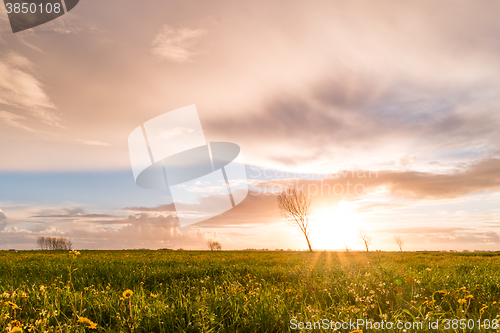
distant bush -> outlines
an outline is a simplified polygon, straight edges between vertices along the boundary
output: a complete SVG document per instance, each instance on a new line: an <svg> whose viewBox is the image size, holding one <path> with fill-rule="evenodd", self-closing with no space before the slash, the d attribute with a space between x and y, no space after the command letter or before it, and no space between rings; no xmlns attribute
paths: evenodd
<svg viewBox="0 0 500 333"><path fill-rule="evenodd" d="M217 241L213 241L209 240L207 243L207 244L211 251L215 250L219 250L219 252L222 248L221 244Z"/></svg>
<svg viewBox="0 0 500 333"><path fill-rule="evenodd" d="M72 250L72 242L69 238L65 238L61 237L62 238L54 237L39 237L37 240L37 244L40 248L42 250Z"/></svg>

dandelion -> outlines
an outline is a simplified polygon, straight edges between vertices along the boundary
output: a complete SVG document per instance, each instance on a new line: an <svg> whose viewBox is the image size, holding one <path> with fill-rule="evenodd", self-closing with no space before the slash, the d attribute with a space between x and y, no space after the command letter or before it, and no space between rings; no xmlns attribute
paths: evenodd
<svg viewBox="0 0 500 333"><path fill-rule="evenodd" d="M463 304L467 302L465 299L460 299L459 298L458 303Z"/></svg>
<svg viewBox="0 0 500 333"><path fill-rule="evenodd" d="M89 319L85 317L79 317L78 319L78 323L84 324L87 328L94 329L98 328L97 327L97 324L93 322Z"/></svg>
<svg viewBox="0 0 500 333"><path fill-rule="evenodd" d="M24 332L23 331L21 327L15 327L13 328L12 328L11 332L16 333Z"/></svg>
<svg viewBox="0 0 500 333"><path fill-rule="evenodd" d="M81 255L80 254L80 252L75 250L71 250L70 252L69 250L69 254L75 256Z"/></svg>
<svg viewBox="0 0 500 333"><path fill-rule="evenodd" d="M157 296L157 294L155 294L151 293L150 296L154 298L158 297Z"/></svg>
<svg viewBox="0 0 500 333"><path fill-rule="evenodd" d="M471 299L475 296L471 295L468 295L464 297L467 298Z"/></svg>
<svg viewBox="0 0 500 333"><path fill-rule="evenodd" d="M129 289L125 291L124 291L122 295L123 295L123 298L127 299L131 297L133 294L133 292Z"/></svg>

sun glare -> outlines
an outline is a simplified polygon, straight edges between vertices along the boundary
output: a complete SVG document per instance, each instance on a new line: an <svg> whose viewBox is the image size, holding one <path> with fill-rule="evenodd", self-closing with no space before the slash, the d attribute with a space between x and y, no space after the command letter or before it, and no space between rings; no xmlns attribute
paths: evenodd
<svg viewBox="0 0 500 333"><path fill-rule="evenodd" d="M319 210L311 215L312 226L311 235L311 243L314 249L345 249L346 245L350 249L354 249L358 247L359 243L357 237L360 216L355 210L353 206L341 200L340 205Z"/></svg>

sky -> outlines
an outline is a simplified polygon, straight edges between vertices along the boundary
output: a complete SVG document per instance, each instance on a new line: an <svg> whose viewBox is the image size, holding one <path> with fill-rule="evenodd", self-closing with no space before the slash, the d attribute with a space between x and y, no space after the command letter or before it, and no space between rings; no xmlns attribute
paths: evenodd
<svg viewBox="0 0 500 333"><path fill-rule="evenodd" d="M0 249L35 249L37 236L69 237L77 249L105 249L160 248L207 249L207 240L218 240L224 249L307 249L304 237L279 214L275 193L290 183L312 194L311 242L314 249L364 249L357 235L361 229L372 237L371 249L396 251L395 235L403 238L405 250L500 250L500 111L500 27L497 16L500 2L487 0L479 6L469 1L267 1L148 1L88 0L80 2L71 12L41 26L13 34L3 4L0 11ZM163 113L195 103L206 140L238 143L244 156L250 193L242 203L219 216L188 226L180 226L169 190L146 190L135 185L128 149L128 136L137 126Z"/></svg>

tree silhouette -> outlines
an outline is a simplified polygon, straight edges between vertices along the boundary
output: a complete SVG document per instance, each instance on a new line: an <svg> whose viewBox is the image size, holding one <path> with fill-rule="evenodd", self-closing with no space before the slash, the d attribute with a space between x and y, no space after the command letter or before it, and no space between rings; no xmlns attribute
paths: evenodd
<svg viewBox="0 0 500 333"><path fill-rule="evenodd" d="M404 243L403 239L399 236L395 236L394 239L399 248L402 253L403 251L403 247Z"/></svg>
<svg viewBox="0 0 500 333"><path fill-rule="evenodd" d="M310 230L309 223L309 219L311 202L311 198L302 191L300 191L294 188L287 188L279 194L277 198L279 210L282 216L286 218L290 222L299 228L306 240L310 251L313 251L310 243L309 236Z"/></svg>
<svg viewBox="0 0 500 333"><path fill-rule="evenodd" d="M367 232L361 231L360 230L358 235L361 240L363 243L366 249L366 252L369 252L369 247L371 243L372 239L373 238L365 233Z"/></svg>

